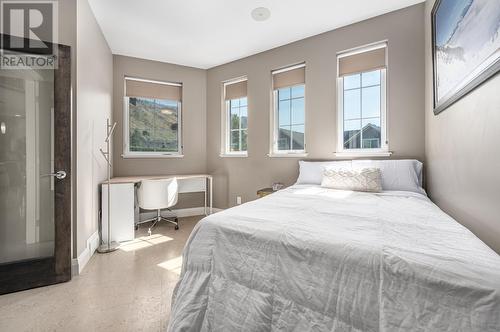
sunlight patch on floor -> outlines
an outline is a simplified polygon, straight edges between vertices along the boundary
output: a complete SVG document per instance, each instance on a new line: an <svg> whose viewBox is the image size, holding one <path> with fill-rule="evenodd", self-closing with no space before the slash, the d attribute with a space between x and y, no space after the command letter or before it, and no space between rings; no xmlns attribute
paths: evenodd
<svg viewBox="0 0 500 332"><path fill-rule="evenodd" d="M178 275L180 275L181 271L182 263L182 256L179 256L172 259L163 262L157 265L158 266L165 269Z"/></svg>
<svg viewBox="0 0 500 332"><path fill-rule="evenodd" d="M174 240L172 238L159 234L154 234L150 236L145 236L139 237L131 241L121 243L119 249L127 252L134 251L153 246L159 244Z"/></svg>

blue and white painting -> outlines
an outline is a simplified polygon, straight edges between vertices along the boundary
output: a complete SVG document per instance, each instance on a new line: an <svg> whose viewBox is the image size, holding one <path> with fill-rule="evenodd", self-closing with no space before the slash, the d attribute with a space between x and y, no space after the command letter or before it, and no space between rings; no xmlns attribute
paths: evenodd
<svg viewBox="0 0 500 332"><path fill-rule="evenodd" d="M489 68L496 64L500 58L500 0L442 0L437 3L433 12L434 32L434 44L435 96L435 107L444 103L466 87Z"/></svg>

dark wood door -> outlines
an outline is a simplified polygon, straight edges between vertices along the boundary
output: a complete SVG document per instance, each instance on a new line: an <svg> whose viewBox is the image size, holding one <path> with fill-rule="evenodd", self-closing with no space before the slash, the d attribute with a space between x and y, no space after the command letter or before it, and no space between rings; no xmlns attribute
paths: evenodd
<svg viewBox="0 0 500 332"><path fill-rule="evenodd" d="M32 288L71 280L71 54L69 46L53 45L57 63L56 69L10 69L0 68L0 294ZM6 41L15 37L1 35L3 54L19 54L28 56L35 53L16 53L5 45L12 45Z"/></svg>

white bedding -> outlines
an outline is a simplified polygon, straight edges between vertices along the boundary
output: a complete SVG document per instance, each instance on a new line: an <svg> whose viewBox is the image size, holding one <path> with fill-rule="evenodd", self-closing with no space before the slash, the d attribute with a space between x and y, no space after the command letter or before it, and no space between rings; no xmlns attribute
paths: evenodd
<svg viewBox="0 0 500 332"><path fill-rule="evenodd" d="M360 193L297 185L257 200L207 217L197 224L184 250L182 271L174 296L169 325L169 331L459 331L500 331L500 257L470 232L440 210L423 195L409 192Z"/></svg>

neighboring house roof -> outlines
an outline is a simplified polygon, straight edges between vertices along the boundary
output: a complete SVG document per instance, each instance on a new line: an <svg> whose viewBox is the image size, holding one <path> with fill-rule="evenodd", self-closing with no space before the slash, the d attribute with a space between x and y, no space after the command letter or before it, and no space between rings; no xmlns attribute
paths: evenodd
<svg viewBox="0 0 500 332"><path fill-rule="evenodd" d="M299 132L295 131L288 130L286 129L280 128L280 136L286 136L289 140L291 136L293 141L293 146L303 146L304 142L304 133ZM293 136L292 134L293 132Z"/></svg>
<svg viewBox="0 0 500 332"><path fill-rule="evenodd" d="M361 132L363 132L363 139L375 139L380 137L380 133L381 129L380 127L373 124L369 123L362 128L362 130L357 130L345 131L344 134L344 144L348 144L354 140L359 136L361 135Z"/></svg>

